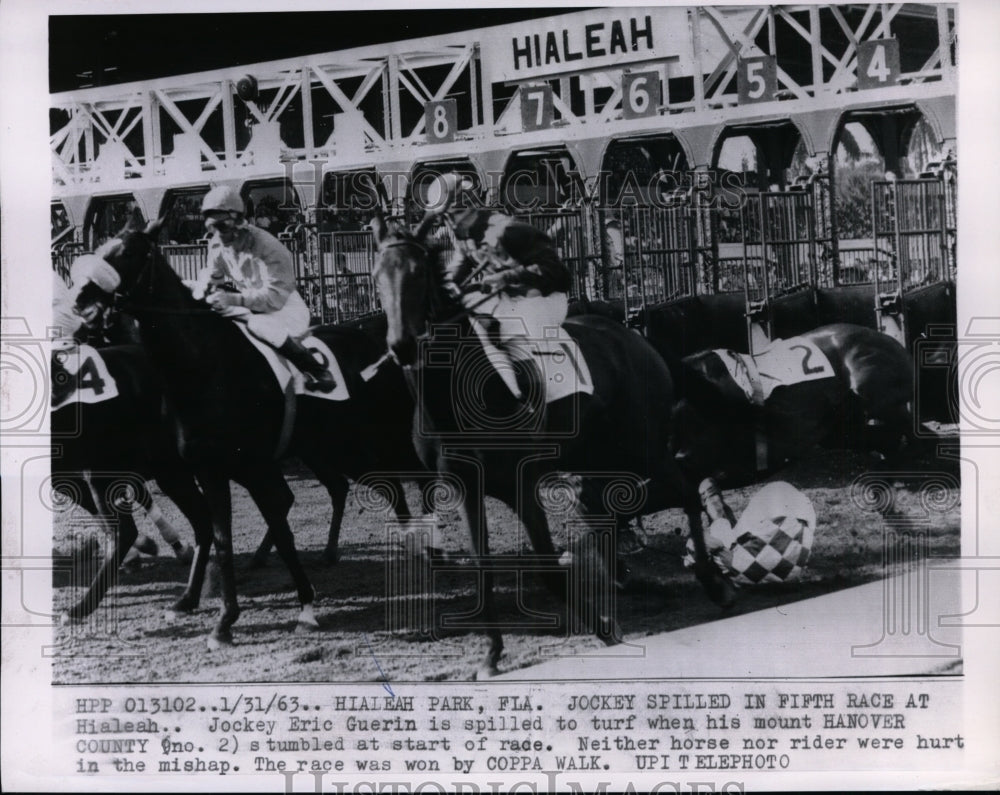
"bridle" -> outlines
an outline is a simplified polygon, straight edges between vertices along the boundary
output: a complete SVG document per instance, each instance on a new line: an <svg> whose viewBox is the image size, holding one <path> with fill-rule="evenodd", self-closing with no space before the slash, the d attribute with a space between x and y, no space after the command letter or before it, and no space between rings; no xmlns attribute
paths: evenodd
<svg viewBox="0 0 1000 795"><path fill-rule="evenodd" d="M422 243L411 236L396 236L395 238L379 246L379 252L394 248L408 248L415 249L422 255L425 272L424 276L426 284L425 292L427 305L425 311L429 329L415 338L418 343L431 338L430 325L451 325L472 316L477 308L494 298L495 292L488 292L480 299L469 305L464 305L455 298L460 307L457 312L444 319L437 319L440 301L436 301L435 297L442 291L441 286L433 283L428 261L432 252ZM490 266L495 264L492 259L474 257L478 265L455 287L459 293L475 278ZM381 268L381 259L373 274Z"/></svg>
<svg viewBox="0 0 1000 795"><path fill-rule="evenodd" d="M138 312L178 315L218 315L210 307L192 307L188 308L164 307L146 303L140 303L134 298L126 295L119 291L115 292L115 306L131 314ZM135 232L144 236L149 243L149 248L142 265L136 275L134 285L140 285L144 278L148 278L148 286L145 292L153 294L156 284L156 271L155 264L160 252L158 244L153 237L143 232Z"/></svg>

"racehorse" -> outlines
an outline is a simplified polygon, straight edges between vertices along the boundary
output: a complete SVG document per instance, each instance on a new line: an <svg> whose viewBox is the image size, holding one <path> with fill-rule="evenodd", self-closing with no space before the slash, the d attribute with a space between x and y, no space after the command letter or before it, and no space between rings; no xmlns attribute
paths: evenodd
<svg viewBox="0 0 1000 795"><path fill-rule="evenodd" d="M300 562L286 516L294 498L277 463L287 400L267 362L231 320L223 318L192 296L155 244L160 221L153 221L143 229L127 228L97 251L120 275L125 308L138 319L142 346L161 375L180 456L194 472L211 509L212 538L200 537L190 582L175 608L185 612L196 606L208 559L210 542L215 545L223 596L223 609L209 639L209 648L232 644L232 627L239 615L233 564L230 483L233 479L247 489L266 521L269 536L292 575L301 607L297 624L304 629L318 628L313 608L314 590ZM380 391L379 421L370 413L360 371L379 357L369 354L361 332L331 326L314 331L339 359L350 393L364 396L359 400L330 401L308 396L293 401L294 420L285 453L301 458L328 490L342 513L348 486L345 476L355 478L383 467L398 470L412 448L409 421L412 402L405 388Z"/></svg>
<svg viewBox="0 0 1000 795"><path fill-rule="evenodd" d="M382 366L373 367L368 379L357 384L355 405L369 407L371 416L385 418L390 427L372 442L387 467L394 470L411 470L422 466L405 440L409 435L409 425L393 423L391 416L409 417L410 411L395 411L397 397L407 395L401 373L387 361ZM140 329L136 320L98 286L91 281L81 288L78 306L97 305L100 309L94 322L89 325L88 341L96 345L106 344L109 339L114 344L140 344ZM346 328L326 327L335 338L334 351L342 367L354 374L359 373L377 360L385 347L375 339L384 339L384 333L362 332ZM324 483L331 498L332 512L327 541L322 556L325 563L334 564L339 561L339 537L344 516L349 485L348 478L331 473ZM412 518L399 479L391 476L380 478L380 490L392 507L401 526L405 526ZM274 542L270 534L266 532L251 561L253 567L264 566ZM422 508L425 515L433 511L425 492ZM379 439L391 442L379 447Z"/></svg>
<svg viewBox="0 0 1000 795"><path fill-rule="evenodd" d="M64 613L64 621L87 617L98 605L116 578L116 572L138 535L128 503L139 504L149 512L154 505L146 483L154 478L161 489L178 507L197 532L211 533L208 507L191 474L178 456L176 445L164 421L161 388L158 377L140 347L124 345L102 348L98 354L118 394L106 400L95 402L70 400L51 411L53 487L95 516L113 540L100 567L84 596ZM61 396L88 390L95 395L110 394L109 386L86 348L53 352L53 400L62 403ZM80 355L81 360L71 373L60 358Z"/></svg>
<svg viewBox="0 0 1000 795"><path fill-rule="evenodd" d="M557 560L545 513L537 497L540 479L552 472L581 473L584 485L575 494L582 518L608 514L596 473L625 473L639 482L638 497L626 510L630 514L681 505L687 514L696 548L696 574L714 601L731 605L734 588L706 554L697 485L686 478L668 451L673 386L670 372L655 351L639 336L607 317L577 316L563 324L582 351L593 378L593 394L575 394L549 403L542 412L527 413L494 369L471 324L468 311L444 289L444 261L448 255L427 240L436 215L429 211L414 232L388 227L378 212L372 224L379 252L374 274L387 320L387 342L392 355L404 366L418 402L414 422L418 451L427 464L459 481L463 487L463 509L474 553L482 570L480 605L490 646L480 674L494 675L504 646L495 611L484 497L493 495L513 509L525 526L536 554L543 560ZM592 544L580 544L571 563L595 578L596 599L603 599L610 580L608 563ZM610 645L621 638L614 613L594 603L583 607L596 618L592 625L599 638ZM558 589L558 575L545 580L552 590Z"/></svg>
<svg viewBox="0 0 1000 795"><path fill-rule="evenodd" d="M685 357L684 364L701 372L734 407L741 404L752 409L751 419L692 400L680 400L675 408L672 449L685 468L698 477L718 477L728 485L747 484L797 458L816 445L873 450L883 454L895 453L904 437L912 440L914 381L911 357L898 342L874 329L843 323L824 326L781 342L753 357L726 351L705 351Z"/></svg>

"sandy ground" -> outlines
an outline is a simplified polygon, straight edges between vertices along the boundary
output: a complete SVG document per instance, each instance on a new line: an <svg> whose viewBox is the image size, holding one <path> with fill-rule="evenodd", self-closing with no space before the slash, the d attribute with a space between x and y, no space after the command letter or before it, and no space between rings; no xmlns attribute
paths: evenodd
<svg viewBox="0 0 1000 795"><path fill-rule="evenodd" d="M475 612L477 577L468 560L469 539L456 514L441 514L441 539L458 566L431 574L426 567L400 563L383 510L364 509L353 489L341 538L341 562L332 568L321 561L330 512L326 491L294 463L286 469L296 500L290 515L298 549L318 594L319 633L294 632L298 605L286 570L275 555L266 569L250 570L249 558L265 529L246 492L234 485L234 543L242 615L235 627L234 647L209 653L205 640L219 610L217 594L207 593L197 614L169 622L166 611L182 590L187 573L164 544L158 557L144 559L138 568L121 572L118 584L88 622L57 628L53 680L63 683L357 681L468 680L485 654L488 642L469 622L426 633L449 615ZM859 506L851 496L851 482L872 468L870 460L858 454L818 452L777 475L805 491L817 509L818 525L812 557L804 579L800 583L740 589L738 605L726 613L711 603L681 561L687 520L679 510L647 516L636 550L622 556L631 571L623 591L617 594L617 614L627 640L635 642L650 635L786 603L878 579L886 574L882 561L885 524L880 515ZM497 575L499 619L507 624L502 671L601 647L596 637L561 630L563 609L530 573L519 584L512 573ZM958 478L954 463L918 461L910 474L896 476L898 507L908 516L926 522L930 555L951 556L959 553L960 508L958 490L921 488L940 471ZM527 540L510 511L498 502L488 503L493 553L527 551ZM66 549L77 537L81 514L69 511L58 516L54 529L56 547ZM728 491L725 497L738 515L757 486ZM66 607L79 592L68 584L54 586L55 609ZM189 540L192 533L173 505L162 499L163 510ZM567 529L557 524L552 528L557 545L565 545ZM156 532L142 519L140 529Z"/></svg>

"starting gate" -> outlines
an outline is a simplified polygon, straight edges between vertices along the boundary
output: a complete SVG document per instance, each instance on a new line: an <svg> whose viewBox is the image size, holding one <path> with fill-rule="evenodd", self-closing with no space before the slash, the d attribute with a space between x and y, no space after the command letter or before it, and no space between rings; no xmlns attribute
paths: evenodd
<svg viewBox="0 0 1000 795"><path fill-rule="evenodd" d="M741 231L743 251L743 271L750 352L766 346L772 337L771 302L781 295L812 288L816 283L817 242L813 196L810 191L791 192L764 192L748 196L741 214Z"/></svg>
<svg viewBox="0 0 1000 795"><path fill-rule="evenodd" d="M375 250L373 235L370 230L317 233L313 227L303 225L280 237L292 253L297 287L310 310L311 316L321 323L342 323L379 311L379 302L372 278Z"/></svg>
<svg viewBox="0 0 1000 795"><path fill-rule="evenodd" d="M569 294L571 298L594 297L593 287L595 283L598 270L593 259L589 254L588 238L586 226L587 214L585 209L581 209L515 214L518 218L547 233L554 242L561 259L571 273L571 286Z"/></svg>
<svg viewBox="0 0 1000 795"><path fill-rule="evenodd" d="M909 290L955 278L955 236L954 217L948 195L948 184L944 178L929 179L874 181L871 188L873 231L876 248L890 251L890 259L875 271L875 306L879 329L906 344L906 325L902 298Z"/></svg>
<svg viewBox="0 0 1000 795"><path fill-rule="evenodd" d="M600 213L598 221L604 229L605 262L608 268L602 291L605 298L624 300L626 317L633 317L648 306L692 295L697 292L697 267L699 250L696 233L696 213L689 205L671 207L622 207Z"/></svg>

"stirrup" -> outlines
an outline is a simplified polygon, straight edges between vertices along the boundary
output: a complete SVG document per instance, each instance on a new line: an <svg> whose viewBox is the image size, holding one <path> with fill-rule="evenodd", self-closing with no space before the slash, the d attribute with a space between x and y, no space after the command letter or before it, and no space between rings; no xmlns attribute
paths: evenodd
<svg viewBox="0 0 1000 795"><path fill-rule="evenodd" d="M312 373L304 372L305 379L304 386L307 391L316 391L326 393L332 392L336 389L337 385L331 373L327 370L321 375L316 375Z"/></svg>

